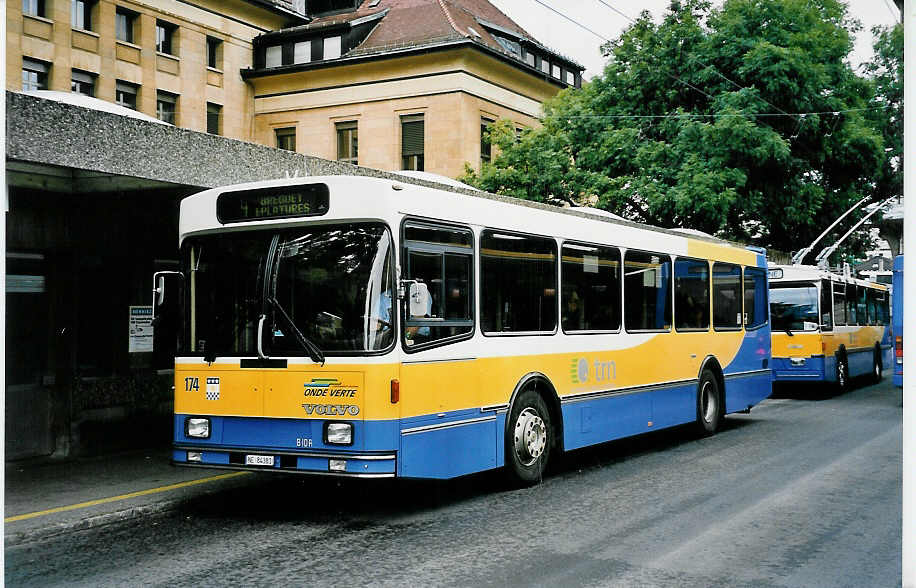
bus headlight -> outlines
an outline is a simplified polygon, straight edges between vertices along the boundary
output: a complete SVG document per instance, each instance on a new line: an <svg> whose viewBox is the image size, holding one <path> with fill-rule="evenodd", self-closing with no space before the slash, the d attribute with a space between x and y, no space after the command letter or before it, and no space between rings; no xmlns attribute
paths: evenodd
<svg viewBox="0 0 916 588"><path fill-rule="evenodd" d="M328 444L351 445L353 441L353 427L351 423L343 423L331 422L326 424L325 429L325 442Z"/></svg>
<svg viewBox="0 0 916 588"><path fill-rule="evenodd" d="M191 417L186 420L186 434L188 437L203 438L209 438L210 434L210 418L199 418Z"/></svg>

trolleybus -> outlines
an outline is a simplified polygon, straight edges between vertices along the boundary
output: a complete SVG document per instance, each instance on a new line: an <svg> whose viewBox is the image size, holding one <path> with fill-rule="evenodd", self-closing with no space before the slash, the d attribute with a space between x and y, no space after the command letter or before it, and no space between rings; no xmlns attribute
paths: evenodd
<svg viewBox="0 0 916 588"><path fill-rule="evenodd" d="M894 359L893 384L898 387L903 387L903 293L903 267L904 259L903 255L899 255L894 258L892 285L892 330L894 338Z"/></svg>
<svg viewBox="0 0 916 588"><path fill-rule="evenodd" d="M887 286L835 273L814 266L792 265L772 265L769 270L770 308L774 381L814 381L831 383L841 390L848 388L851 377L869 375L875 381L880 381L883 368L890 360L889 295Z"/></svg>
<svg viewBox="0 0 916 588"><path fill-rule="evenodd" d="M765 251L580 212L483 194L474 196L372 177L330 176L272 181L210 189L180 202L181 289L170 285L169 296L183 290L183 340L175 364L174 463L179 465L364 477L448 478L503 467L521 483L537 482L551 458L563 451L683 424L693 424L700 433L714 434L726 413L746 411L771 394L771 380ZM158 303L164 299L162 281L157 279Z"/></svg>

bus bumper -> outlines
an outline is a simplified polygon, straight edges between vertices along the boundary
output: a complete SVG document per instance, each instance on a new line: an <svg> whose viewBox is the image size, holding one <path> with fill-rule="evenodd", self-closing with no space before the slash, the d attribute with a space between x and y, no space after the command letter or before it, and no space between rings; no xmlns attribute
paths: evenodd
<svg viewBox="0 0 916 588"><path fill-rule="evenodd" d="M834 379L831 371L827 369L826 361L823 356L801 358L772 358L773 381L830 381Z"/></svg>
<svg viewBox="0 0 916 588"><path fill-rule="evenodd" d="M186 424L191 415L175 414L172 464L183 466L273 472L305 473L351 477L393 477L397 474L396 421L349 421L353 426L350 445L336 445L328 442L324 433L324 426L328 421L317 419L280 419L249 417L225 417L221 416L195 417L209 419L208 437L202 438L189 437Z"/></svg>

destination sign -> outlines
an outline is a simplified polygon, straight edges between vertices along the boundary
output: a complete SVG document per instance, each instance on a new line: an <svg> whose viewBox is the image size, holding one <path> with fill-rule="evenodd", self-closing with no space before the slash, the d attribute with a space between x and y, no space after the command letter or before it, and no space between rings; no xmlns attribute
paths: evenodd
<svg viewBox="0 0 916 588"><path fill-rule="evenodd" d="M327 213L329 205L329 190L326 184L318 183L305 185L286 186L227 192L219 195L217 199L217 218L222 223L227 223L306 216L315 216Z"/></svg>

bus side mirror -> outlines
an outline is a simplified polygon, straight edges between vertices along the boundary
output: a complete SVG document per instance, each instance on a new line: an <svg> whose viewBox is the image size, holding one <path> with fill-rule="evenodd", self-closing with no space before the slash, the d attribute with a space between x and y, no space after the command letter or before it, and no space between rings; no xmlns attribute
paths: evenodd
<svg viewBox="0 0 916 588"><path fill-rule="evenodd" d="M153 304L154 308L162 305L164 301L165 297L165 276L159 275L155 281L153 292L154 292L154 299Z"/></svg>
<svg viewBox="0 0 916 588"><path fill-rule="evenodd" d="M156 309L164 305L166 301L166 290L167 276L174 276L183 281L184 276L181 272L175 271L160 271L153 274L153 296L152 313L153 322L156 318Z"/></svg>
<svg viewBox="0 0 916 588"><path fill-rule="evenodd" d="M429 293L427 285L421 282L412 282L409 286L409 317L423 317L428 313L429 305Z"/></svg>

